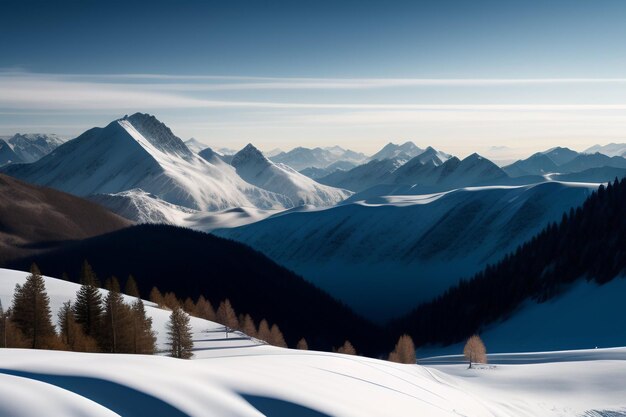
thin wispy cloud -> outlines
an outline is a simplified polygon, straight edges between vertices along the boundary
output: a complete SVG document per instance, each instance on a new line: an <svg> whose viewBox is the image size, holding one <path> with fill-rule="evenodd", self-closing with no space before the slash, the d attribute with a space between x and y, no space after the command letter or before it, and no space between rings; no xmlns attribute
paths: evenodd
<svg viewBox="0 0 626 417"><path fill-rule="evenodd" d="M0 107L4 109L59 110L76 109L74 110L114 109L119 110L149 108L228 108L277 109L358 110L436 111L466 111L470 112L485 111L583 111L626 110L626 104L613 103L565 104L526 103L522 104L446 103L418 103L322 102L243 100L225 100L194 96L184 93L232 88L235 84L206 85L202 84L162 84L126 83L101 81L78 81L69 76L14 73L0 74ZM529 80L497 80L360 80L343 81L347 84L358 85L398 86L403 83L428 83L426 85L452 85L457 81L461 86L471 82L512 83L532 82ZM531 80L538 83L575 82L626 82L626 80L618 79L605 80L585 79L551 80ZM270 82L268 88L285 88L289 85L297 85L300 81ZM256 83L250 85L244 83L237 88L256 90L260 84ZM318 80L309 85L320 83L328 88L336 88L337 84L329 81L325 84Z"/></svg>

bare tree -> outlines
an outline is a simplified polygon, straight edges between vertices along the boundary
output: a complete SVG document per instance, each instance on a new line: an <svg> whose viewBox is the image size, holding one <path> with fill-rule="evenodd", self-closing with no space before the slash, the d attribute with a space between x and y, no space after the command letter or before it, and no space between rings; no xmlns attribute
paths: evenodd
<svg viewBox="0 0 626 417"><path fill-rule="evenodd" d="M339 353L351 355L356 355L356 351L353 345L347 339L342 346L337 349L338 354Z"/></svg>
<svg viewBox="0 0 626 417"><path fill-rule="evenodd" d="M206 320L212 321L216 321L216 314L214 309L211 303L201 294L197 301L196 306L196 312L199 317Z"/></svg>
<svg viewBox="0 0 626 417"><path fill-rule="evenodd" d="M239 322L236 313L228 299L226 299L220 303L216 315L217 322L225 326L226 337L228 337L228 333L230 330L239 328Z"/></svg>
<svg viewBox="0 0 626 417"><path fill-rule="evenodd" d="M411 337L405 334L400 337L396 345L394 350L390 353L389 357L389 361L394 362L406 364L416 364L416 352L414 344Z"/></svg>
<svg viewBox="0 0 626 417"><path fill-rule="evenodd" d="M278 326L279 325L273 324L270 330L270 339L269 343L274 346L279 347L287 348L288 347L283 335Z"/></svg>
<svg viewBox="0 0 626 417"><path fill-rule="evenodd" d="M301 338L298 342L296 348L300 350L308 350L308 344L305 338Z"/></svg>
<svg viewBox="0 0 626 417"><path fill-rule="evenodd" d="M463 353L465 357L469 362L469 368L472 368L473 363L487 363L486 348L480 337L477 335L472 335L467 341L464 348Z"/></svg>
<svg viewBox="0 0 626 417"><path fill-rule="evenodd" d="M255 338L257 335L257 330L254 322L252 318L249 314L246 314L243 318L241 328L242 331L249 336Z"/></svg>
<svg viewBox="0 0 626 417"><path fill-rule="evenodd" d="M153 287L150 292L149 296L149 300L154 303L157 304L158 307L163 308L164 304L163 296L161 292L159 291L157 287Z"/></svg>
<svg viewBox="0 0 626 417"><path fill-rule="evenodd" d="M262 319L259 325L258 331L257 334L257 339L259 339L266 342L266 343L270 343L271 341L271 333L269 325L267 321L268 320Z"/></svg>

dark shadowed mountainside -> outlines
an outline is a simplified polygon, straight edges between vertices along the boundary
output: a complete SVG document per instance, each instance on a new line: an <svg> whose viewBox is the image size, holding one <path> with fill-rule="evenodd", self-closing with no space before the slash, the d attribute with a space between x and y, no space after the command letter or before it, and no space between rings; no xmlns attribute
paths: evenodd
<svg viewBox="0 0 626 417"><path fill-rule="evenodd" d="M0 263L15 256L22 256L46 248L53 247L61 241L84 239L130 226L131 222L112 213L99 205L62 192L47 188L28 184L0 173Z"/></svg>

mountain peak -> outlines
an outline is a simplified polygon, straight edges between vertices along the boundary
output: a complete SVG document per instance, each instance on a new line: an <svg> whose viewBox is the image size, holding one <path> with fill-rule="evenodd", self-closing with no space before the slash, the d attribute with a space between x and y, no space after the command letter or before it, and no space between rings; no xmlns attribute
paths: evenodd
<svg viewBox="0 0 626 417"><path fill-rule="evenodd" d="M232 160L231 165L237 167L249 163L265 163L270 164L269 160L264 156L262 152L253 145L249 143L241 150L235 154Z"/></svg>
<svg viewBox="0 0 626 417"><path fill-rule="evenodd" d="M130 116L126 115L121 119L117 120L119 124L126 129L127 122L138 132L150 142L157 149L165 153L172 153L187 159L191 158L193 154L187 147L181 139L174 135L170 128L158 120L155 116L145 113L141 113L137 112Z"/></svg>

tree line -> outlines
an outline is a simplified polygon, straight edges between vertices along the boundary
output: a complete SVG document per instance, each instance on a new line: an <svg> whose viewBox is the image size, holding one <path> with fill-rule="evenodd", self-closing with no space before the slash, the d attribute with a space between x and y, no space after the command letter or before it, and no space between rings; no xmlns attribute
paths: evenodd
<svg viewBox="0 0 626 417"><path fill-rule="evenodd" d="M135 280L131 274L126 281L124 293L133 298L131 303L125 303L119 281L116 277L108 278L104 284L107 294L103 298L98 278L86 260L81 270L80 285L73 303L70 299L64 303L57 314L58 332L54 325L44 279L37 265L33 264L23 285L16 284L11 307L5 312L0 301L0 347L64 350L82 352L152 354L156 353L156 334L152 327L152 319L148 317ZM236 329L249 336L274 346L288 348L287 344L277 324L270 325L264 318L257 325L249 314L238 315L228 299L221 302L216 310L202 294L195 303L191 298L181 301L171 292L162 294L155 286L150 293L150 301L161 308L171 310L167 329L168 352L173 357L187 359L193 355L193 338L190 315L223 324L226 338ZM390 361L402 363L415 363L415 347L409 335L403 335L389 356ZM332 350L338 353L356 355L357 351L350 341L346 340L343 345ZM308 344L305 338L300 338L295 349L308 350Z"/></svg>
<svg viewBox="0 0 626 417"><path fill-rule="evenodd" d="M534 237L494 265L490 265L469 280L463 280L435 299L419 306L405 317L393 323L391 327L396 331L408 331L418 345L427 344L452 344L479 332L488 324L507 318L527 300L543 302L561 293L577 280L584 279L602 284L620 275L626 268L626 179L616 180L606 186L602 185L586 199L582 206L564 213L560 222L550 224Z"/></svg>
<svg viewBox="0 0 626 417"><path fill-rule="evenodd" d="M5 312L0 304L0 342L2 347L65 350L85 352L97 352L151 354L155 352L156 335L152 329L152 319L147 316L143 303L136 290L136 284L132 278L127 281L127 292L134 293L134 300L129 304L125 303L121 294L118 280L114 276L106 281L105 286L108 290L106 297L102 297L96 276L86 261L81 274L81 284L73 303L69 299L60 309L57 316L58 332L54 325L50 305L50 300L45 287L45 282L37 265L33 264L23 285L17 284L14 291L11 307Z"/></svg>

